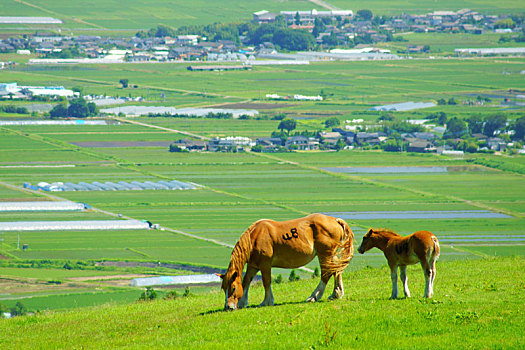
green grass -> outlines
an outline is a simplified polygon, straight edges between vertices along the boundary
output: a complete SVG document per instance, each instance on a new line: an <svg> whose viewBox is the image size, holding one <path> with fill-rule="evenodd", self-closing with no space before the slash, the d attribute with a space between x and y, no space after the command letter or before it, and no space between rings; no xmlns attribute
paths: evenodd
<svg viewBox="0 0 525 350"><path fill-rule="evenodd" d="M519 0L510 0L499 2L495 2L487 0L468 0L452 1L448 0L444 1L425 0L421 1L413 0L394 1L376 0L367 0L353 1L349 3L343 0L332 0L328 2L342 9L348 9L349 7L356 12L361 9L370 9L374 14L391 15L404 13L415 14L423 14L437 10L449 10L456 11L465 8L484 13L509 13L515 11L520 11L524 8Z"/></svg>
<svg viewBox="0 0 525 350"><path fill-rule="evenodd" d="M368 269L345 273L343 278L346 294L340 301L312 303L303 303L317 283L316 279L273 285L276 303L275 307L253 308L221 313L225 296L217 289L209 294L120 306L115 303L63 313L48 312L38 315L0 321L0 329L4 335L0 340L1 345L19 348L60 348L72 345L87 348L112 348L119 347L136 348L155 347L212 349L239 346L258 349L267 348L382 348L521 348L525 346L523 332L525 313L522 301L525 295L521 279L524 262L523 258L500 258L455 262L438 262L434 300L420 299L423 289L423 276L419 267L415 266L408 269L409 285L414 296L410 299L388 300L390 293L390 277L386 268ZM250 294L252 304L256 304L264 297L261 284L252 286Z"/></svg>
<svg viewBox="0 0 525 350"><path fill-rule="evenodd" d="M251 20L252 13L264 9L272 11L289 10L305 10L319 7L304 0L285 1L265 0L256 0L248 2L235 0L226 6L220 1L216 0L208 1L199 0L190 4L180 0L172 0L166 1L154 0L147 3L137 0L128 1L127 6L122 7L120 2L116 0L105 1L95 0L87 7L65 1L59 1L49 2L41 0L30 1L31 7L28 3L10 2L0 5L0 13L12 16L49 16L61 19L65 23L57 27L80 29L86 28L103 30L112 29L148 29L161 24L176 27L187 25L209 24L220 21L230 22L244 20Z"/></svg>
<svg viewBox="0 0 525 350"><path fill-rule="evenodd" d="M64 66L16 68L2 73L5 81L16 81L20 84L31 85L63 85L67 87L83 85L86 93L144 96L149 104L181 106L212 105L230 101L257 100L269 93L277 93L281 95L318 95L322 89L330 99L316 104L306 103L293 107L284 107L288 112L324 112L328 111L340 113L341 118L349 118L356 109L363 111L374 105L407 101L427 101L454 96L458 98L466 94L477 94L496 90L523 89L524 85L520 72L523 59L519 58L503 60L488 58L461 60L413 60L369 62L323 62L302 66L286 67L278 66L256 67L249 71L235 72L191 72L186 70L187 65L178 63L141 65L137 64L89 66ZM455 111L469 111L473 114L488 109L460 105L444 108L447 113ZM137 84L139 89L121 89L118 81L125 76L132 84ZM441 111L440 106L423 112ZM202 98L202 91L206 91L206 100ZM167 95L165 99L160 97L161 91ZM501 74L508 71L512 74ZM202 128L202 124L195 127Z"/></svg>

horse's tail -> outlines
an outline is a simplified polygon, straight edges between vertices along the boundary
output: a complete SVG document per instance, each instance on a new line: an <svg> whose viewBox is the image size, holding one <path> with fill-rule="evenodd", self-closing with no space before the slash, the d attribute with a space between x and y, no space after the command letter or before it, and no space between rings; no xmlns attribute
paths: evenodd
<svg viewBox="0 0 525 350"><path fill-rule="evenodd" d="M354 251L354 235L352 231L346 222L342 219L336 218L336 222L340 225L344 233L342 239L339 244L334 253L331 260L327 265L327 271L330 275L337 274L341 273L348 265L353 257Z"/></svg>

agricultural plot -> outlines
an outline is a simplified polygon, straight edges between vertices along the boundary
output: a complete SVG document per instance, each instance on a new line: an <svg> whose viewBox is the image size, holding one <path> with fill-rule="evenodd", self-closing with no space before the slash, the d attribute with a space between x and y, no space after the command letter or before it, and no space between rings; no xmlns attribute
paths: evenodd
<svg viewBox="0 0 525 350"><path fill-rule="evenodd" d="M315 105L311 103L300 103L290 107L292 111L311 109L315 111L339 111L347 117L356 106L364 107L406 101L424 102L469 93L477 94L489 91L523 87L523 80L520 74L523 59L511 58L503 61L498 59L438 60L405 60L399 61L314 63L305 66L283 67L278 66L256 67L249 71L211 72L191 72L186 70L186 65L177 63L140 65L136 64L108 65L95 68L79 66L68 67L54 66L42 76L42 72L30 70L44 68L33 67L11 70L5 73L5 79L31 85L63 85L70 88L79 84L85 86L86 93L143 96L149 104L179 107L190 106L208 106L228 102L243 102L262 99L269 93L284 95L318 95L322 90L328 99ZM118 81L124 76L138 88L121 89ZM466 109L461 105L451 107L450 111ZM89 69L89 81L86 77L85 69ZM179 98L190 98L187 102ZM166 97L160 98L162 92Z"/></svg>
<svg viewBox="0 0 525 350"><path fill-rule="evenodd" d="M241 153L169 153L167 147L148 147L140 142L174 141L187 136L151 127L122 123L97 126L11 126L0 128L0 181L21 187L24 182L97 182L181 180L205 186L193 191L158 190L152 191L56 192L57 197L91 205L96 210L71 213L0 213L0 221L110 220L116 215L157 223L166 230L14 232L3 232L0 255L10 258L0 260L0 277L4 263L50 260L62 266L68 261L168 262L224 268L228 264L231 247L250 224L261 218L285 220L316 212L358 215L348 220L359 242L368 227L388 227L403 234L423 229L436 233L442 243L441 261L525 254L523 176L511 172L525 165L525 157L467 156L461 159L435 155L386 153L372 151L308 152L265 154ZM191 132L207 137L226 136L264 137L276 130L280 121L269 119L282 111L298 119L298 131L319 129L328 116L335 116L341 120L357 118L375 121L380 114L365 111L372 105L411 100L420 101L524 88L519 69L524 59L461 60L373 62L342 62L289 67L257 67L247 72L188 72L183 64L118 65L94 67L32 67L5 72L5 78L27 84L85 85L86 93L131 94L144 95L149 105L214 105L224 102L254 103L266 93L318 95L323 89L329 99L319 103L279 103L279 108L260 110L269 120L227 120L180 118L139 118L133 119L154 126ZM80 306L111 299L117 302L136 299L137 294L122 286L105 287L92 294L99 285L93 282L60 296L39 297L35 305L47 304L59 309L59 299L70 307L78 296ZM475 108L459 105L428 109L462 116L500 111L496 106ZM42 194L19 191L0 185L0 201L48 199ZM355 255L349 270L384 265L385 259L378 251L363 256ZM438 214L452 211L458 213L480 211L505 217L452 217ZM93 147L102 142L136 143L131 147ZM138 89L121 89L117 81L126 76ZM33 275L22 269L17 277L12 270L5 273L10 278L31 279ZM398 114L411 119L424 118L426 110ZM402 218L369 216L365 213L395 212ZM45 271L48 280L71 278L59 277L60 268L55 272ZM19 235L21 244L28 244L26 251L17 249ZM490 169L478 164L496 165L503 170ZM313 269L318 264L315 260L306 267ZM6 297L13 303L18 293ZM119 266L117 272L130 272ZM347 167L361 168L358 173ZM432 166L440 171L427 171Z"/></svg>
<svg viewBox="0 0 525 350"><path fill-rule="evenodd" d="M252 19L252 13L264 9L271 11L290 10L309 10L320 7L307 1L301 0L291 1L259 0L247 2L236 0L226 6L219 0L207 1L199 0L191 5L181 0L162 1L158 0L151 1L146 4L137 0L131 0L124 9L119 1L115 0L106 1L94 0L89 8L64 1L50 3L42 0L35 0L30 4L16 2L3 4L0 8L0 13L8 13L12 16L51 16L63 20L66 28L117 29L132 29L136 30L147 29L154 27L161 23L167 25L176 27L186 25L208 24L220 21L233 22L241 19L248 20Z"/></svg>

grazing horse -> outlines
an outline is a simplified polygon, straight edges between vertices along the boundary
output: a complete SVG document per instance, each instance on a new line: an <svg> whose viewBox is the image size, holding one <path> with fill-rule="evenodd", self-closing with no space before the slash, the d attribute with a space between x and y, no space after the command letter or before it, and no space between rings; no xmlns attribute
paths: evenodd
<svg viewBox="0 0 525 350"><path fill-rule="evenodd" d="M321 280L319 284L307 300L314 302L321 298L330 277L334 276L334 291L330 298L335 299L342 297L344 293L342 278L342 273L349 263L353 256L354 234L344 220L320 214L312 214L302 218L281 222L265 219L259 220L250 226L240 237L233 250L228 268L225 274L219 275L222 279L222 288L225 292L225 310L247 307L248 303L248 294L250 283L259 270L261 272L265 295L264 299L260 306L270 306L274 304L274 299L271 287L271 267L288 268L297 268L305 265L318 255L321 272ZM245 265L248 266L241 284L242 274Z"/></svg>
<svg viewBox="0 0 525 350"><path fill-rule="evenodd" d="M397 267L399 266L404 289L405 297L410 297L410 293L407 285L406 266L420 262L425 276L425 286L424 297L432 298L433 294L433 286L436 273L435 263L439 256L440 252L440 247L437 237L429 231L418 231L408 236L403 237L392 231L385 229L369 229L357 251L362 254L371 249L376 247L383 251L391 270L392 288L391 300L398 297L397 278Z"/></svg>

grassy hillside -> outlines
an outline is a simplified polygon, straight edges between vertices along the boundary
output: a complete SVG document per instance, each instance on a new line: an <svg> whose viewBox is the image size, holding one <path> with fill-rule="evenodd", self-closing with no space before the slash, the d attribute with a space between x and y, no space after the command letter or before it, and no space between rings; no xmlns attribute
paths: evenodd
<svg viewBox="0 0 525 350"><path fill-rule="evenodd" d="M387 300L390 293L390 278L386 268L374 269L370 268L345 274L344 279L347 295L340 301L309 304L302 302L316 285L317 279L273 285L277 306L264 308L250 308L233 312L221 312L224 296L218 290L209 294L176 299L137 303L124 306L107 305L61 313L48 313L0 321L0 346L12 348L113 348L117 347L136 348L228 348L234 346L253 348L351 348L522 348L525 344L523 332L525 321L523 274L525 259L521 257L502 258L438 263L434 300L425 300L419 297L423 291L423 277L419 267L414 266L408 270L409 283L413 295L413 299ZM262 300L262 287L256 284L250 293L252 304Z"/></svg>

